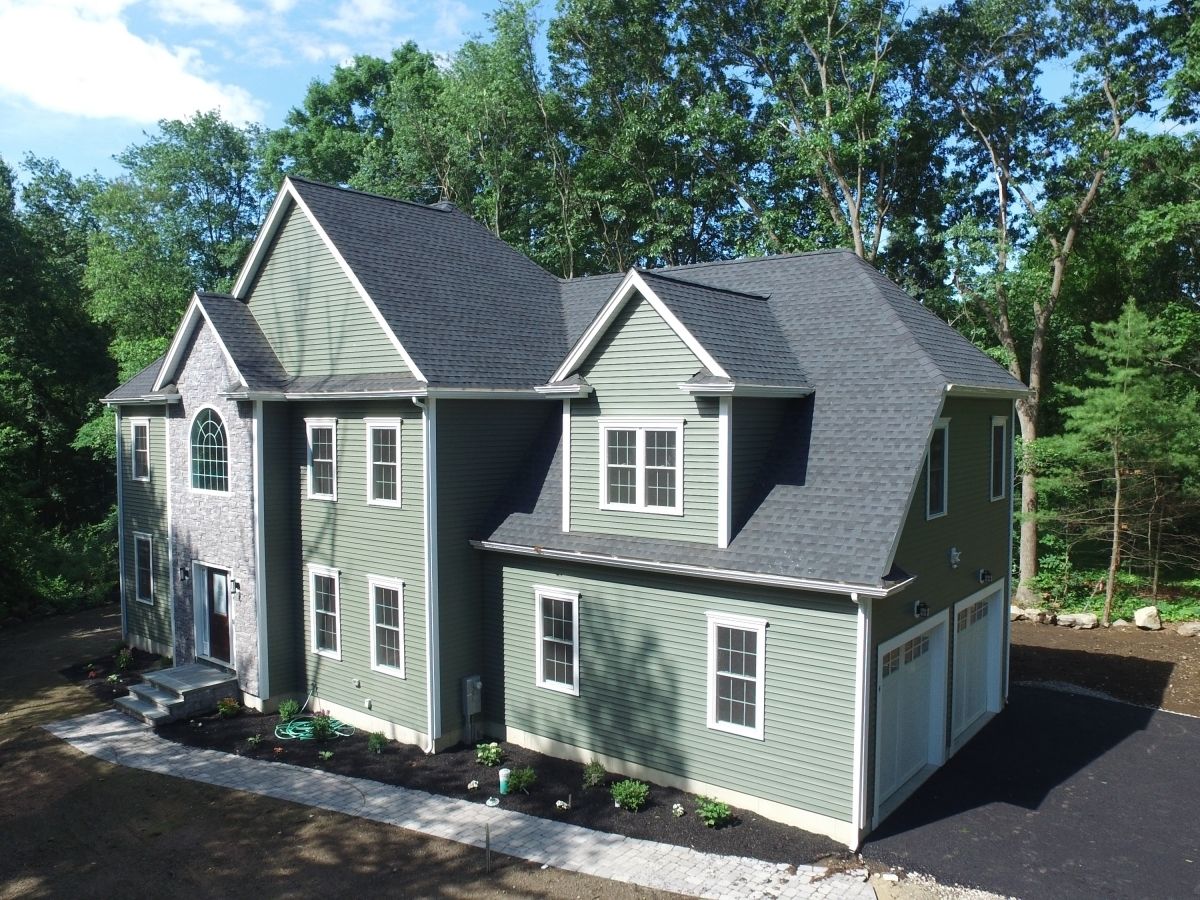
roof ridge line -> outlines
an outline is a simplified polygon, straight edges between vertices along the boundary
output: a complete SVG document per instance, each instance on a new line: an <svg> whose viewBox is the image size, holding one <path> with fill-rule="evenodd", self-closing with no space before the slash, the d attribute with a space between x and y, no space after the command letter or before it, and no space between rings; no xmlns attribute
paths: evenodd
<svg viewBox="0 0 1200 900"><path fill-rule="evenodd" d="M765 302L769 300L769 295L758 294L729 288L718 287L700 282L694 282L662 274L660 270L644 269L635 269L641 274L664 280L685 287L698 287L710 291L744 297Z"/></svg>
<svg viewBox="0 0 1200 900"><path fill-rule="evenodd" d="M857 273L859 278L875 296L884 308L885 314L902 332L906 340L933 371L943 384L949 384L950 380L930 353L916 337L912 330L901 318L873 276L884 277L871 264L856 254L851 254L857 263ZM918 302L910 297L913 303Z"/></svg>
<svg viewBox="0 0 1200 900"><path fill-rule="evenodd" d="M410 207L441 214L459 210L456 205L452 210L439 206L438 203L428 204L386 195L380 193L332 184L314 179L289 173L284 176L290 180L325 189L367 197L404 205Z"/></svg>

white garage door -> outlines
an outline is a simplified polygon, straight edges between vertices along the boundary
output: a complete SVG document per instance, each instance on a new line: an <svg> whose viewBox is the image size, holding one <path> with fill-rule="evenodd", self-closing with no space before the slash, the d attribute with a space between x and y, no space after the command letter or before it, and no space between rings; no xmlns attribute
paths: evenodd
<svg viewBox="0 0 1200 900"><path fill-rule="evenodd" d="M877 715L878 726L876 778L876 796L882 803L929 764L941 762L945 707L944 623L938 622L884 644L880 649Z"/></svg>
<svg viewBox="0 0 1200 900"><path fill-rule="evenodd" d="M954 613L954 632L952 714L952 738L957 740L986 713L998 709L998 693L1000 670L1000 611L998 601L1001 592L997 591L988 596L969 598L956 605Z"/></svg>

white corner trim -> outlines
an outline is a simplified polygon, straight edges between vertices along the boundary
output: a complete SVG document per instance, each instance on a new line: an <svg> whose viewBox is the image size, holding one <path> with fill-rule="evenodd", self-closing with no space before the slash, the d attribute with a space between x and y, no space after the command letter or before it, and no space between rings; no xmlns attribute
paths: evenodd
<svg viewBox="0 0 1200 900"><path fill-rule="evenodd" d="M554 586L534 585L535 685L541 688L573 696L579 696L580 672L579 592ZM542 613L542 599L553 599L572 603L572 632L573 636L572 655L573 680L571 685L547 680L544 676L544 619Z"/></svg>
<svg viewBox="0 0 1200 900"><path fill-rule="evenodd" d="M313 654L338 661L342 659L343 635L343 599L341 593L339 569L311 563L307 565L308 573L310 628L311 637L309 651ZM318 632L316 619L317 613L315 591L315 579L318 575L333 579L334 584L337 651L318 648L317 639Z"/></svg>
<svg viewBox="0 0 1200 900"><path fill-rule="evenodd" d="M376 303L361 283L357 275L347 262L315 216L296 190L290 179L285 179L283 189L290 192L297 206L307 217L320 238L364 301L375 319L417 380L429 382L402 344ZM239 278L239 287L245 288Z"/></svg>
<svg viewBox="0 0 1200 900"><path fill-rule="evenodd" d="M172 451L170 433L172 419L170 407L164 404L163 425L164 467L166 472L165 499L167 533L166 537L168 568L168 604L170 624L170 651L167 655L175 658L176 634L176 598L175 591L176 579L174 547L175 543L173 526L172 495L170 476L172 470ZM190 485L190 456L189 459L189 470L186 475L188 484ZM188 436L190 442L190 430Z"/></svg>
<svg viewBox="0 0 1200 900"><path fill-rule="evenodd" d="M397 578L367 575L369 618L370 666L372 670L395 678L406 679L406 673L404 595L404 582ZM377 656L377 619L375 593L377 588L395 591L398 595L398 621L400 665L395 667L379 663Z"/></svg>
<svg viewBox="0 0 1200 900"><path fill-rule="evenodd" d="M719 398L718 433L718 499L717 506L718 528L717 545L719 549L727 549L732 535L731 485L732 475L731 452L732 416L732 398L723 395Z"/></svg>
<svg viewBox="0 0 1200 900"><path fill-rule="evenodd" d="M852 824L859 841L870 831L871 823L868 818L867 797L869 742L872 730L868 721L870 706L872 619L872 598L854 596L858 605L855 677L855 693L853 771Z"/></svg>
<svg viewBox="0 0 1200 900"><path fill-rule="evenodd" d="M403 464L402 453L402 418L382 418L368 417L363 419L365 443L365 481L366 503L371 506L399 508L403 507L402 468ZM373 497L374 483L373 432L379 430L394 430L396 441L395 473L396 477L396 499L381 499Z"/></svg>
<svg viewBox="0 0 1200 900"><path fill-rule="evenodd" d="M253 406L253 415L251 433L253 444L252 466L253 470L252 503L254 522L255 566L255 592L258 659L257 663L258 695L264 698L270 698L269 675L269 657L265 531L265 516L264 453L263 442L265 433L262 400L255 400Z"/></svg>
<svg viewBox="0 0 1200 900"><path fill-rule="evenodd" d="M767 619L711 611L706 614L707 626L707 727L712 730L725 732L761 741L765 740L765 671L767 666L766 635L768 624ZM717 627L723 627L753 632L757 634L755 690L755 726L750 728L717 719L716 697L717 665Z"/></svg>
<svg viewBox="0 0 1200 900"><path fill-rule="evenodd" d="M127 600L126 591L127 587L124 562L126 557L123 485L123 469L124 465L122 431L122 418L119 406L114 406L117 500L118 524L118 576L119 584L122 638L128 640L128 633L126 604Z"/></svg>
<svg viewBox="0 0 1200 900"><path fill-rule="evenodd" d="M570 398L565 398L563 402L562 419L562 471L561 475L562 487L562 493L561 530L565 533L570 531L571 513L571 455L572 451L571 438L571 430L572 422Z"/></svg>
<svg viewBox="0 0 1200 900"><path fill-rule="evenodd" d="M730 378L728 374L649 286L637 270L631 268L619 286L549 380L551 383L562 380L572 373L586 358L635 292L640 293L667 324L713 375L724 378Z"/></svg>
<svg viewBox="0 0 1200 900"><path fill-rule="evenodd" d="M152 390L157 392L174 379L182 362L183 351L200 318L207 324L217 344L237 379L242 385L246 382L219 333L212 323L199 300L198 295L194 294L182 321L174 336L172 342L154 383Z"/></svg>
<svg viewBox="0 0 1200 900"><path fill-rule="evenodd" d="M426 638L426 703L428 743L425 752L434 753L441 732L440 675L440 623L438 598L437 479L437 448L436 399L430 398L423 404L422 429L424 490L423 495L424 555Z"/></svg>

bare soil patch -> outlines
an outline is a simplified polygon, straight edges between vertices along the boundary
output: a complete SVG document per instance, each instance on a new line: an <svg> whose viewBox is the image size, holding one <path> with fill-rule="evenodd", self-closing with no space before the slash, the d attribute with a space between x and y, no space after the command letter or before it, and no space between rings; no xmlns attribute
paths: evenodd
<svg viewBox="0 0 1200 900"><path fill-rule="evenodd" d="M1182 637L1169 627L1157 632L1144 631L1132 627L1085 630L1015 621L1012 625L1011 676L1015 682L1061 682L1100 692L1129 703L1200 716L1200 637Z"/></svg>
<svg viewBox="0 0 1200 900"><path fill-rule="evenodd" d="M615 807L609 788L622 777L610 774L602 786L583 789L583 764L546 756L505 742L502 766L513 770L528 766L536 771L537 780L528 793L499 794L498 769L476 763L474 745L457 747L429 756L414 746L388 742L382 754L369 751L366 732L327 741L277 739L274 733L280 717L247 711L229 719L214 714L165 724L157 729L160 736L180 743L382 782L477 803L497 796L502 808L622 835L688 847L707 853L749 857L790 864L810 864L851 858L845 847L827 838L769 820L751 812L735 809L733 820L721 828L708 828L696 814L695 795L652 784L647 805L636 813ZM677 818L671 810L678 803L686 812ZM558 800L570 802L569 810L557 809ZM470 781L479 781L479 789L468 790ZM257 734L263 737L256 746L249 740ZM322 751L333 753L327 761L319 758Z"/></svg>
<svg viewBox="0 0 1200 900"><path fill-rule="evenodd" d="M136 648L129 648L128 660L124 666L120 665L119 655L123 645L117 644L107 654L97 655L86 661L78 662L60 670L60 674L69 681L82 685L90 691L101 701L110 702L129 693L128 686L141 681L143 672L159 668L162 663L162 657Z"/></svg>

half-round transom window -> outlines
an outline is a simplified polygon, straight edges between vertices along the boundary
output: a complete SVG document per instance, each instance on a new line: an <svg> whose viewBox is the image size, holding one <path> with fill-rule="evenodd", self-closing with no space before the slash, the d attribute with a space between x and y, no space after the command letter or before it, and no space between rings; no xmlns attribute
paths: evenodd
<svg viewBox="0 0 1200 900"><path fill-rule="evenodd" d="M200 410L193 423L191 433L191 486L196 489L216 491L228 491L228 449L226 432L220 417L210 408Z"/></svg>

